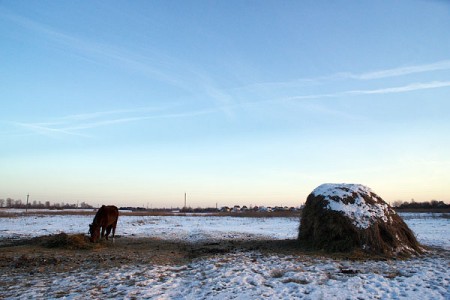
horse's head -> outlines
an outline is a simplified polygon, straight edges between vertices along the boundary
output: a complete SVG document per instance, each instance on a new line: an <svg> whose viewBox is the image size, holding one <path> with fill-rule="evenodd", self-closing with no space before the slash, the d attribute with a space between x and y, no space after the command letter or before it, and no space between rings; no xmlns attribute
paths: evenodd
<svg viewBox="0 0 450 300"><path fill-rule="evenodd" d="M91 242L95 242L99 239L100 235L100 226L98 225L90 224L89 227L90 240Z"/></svg>

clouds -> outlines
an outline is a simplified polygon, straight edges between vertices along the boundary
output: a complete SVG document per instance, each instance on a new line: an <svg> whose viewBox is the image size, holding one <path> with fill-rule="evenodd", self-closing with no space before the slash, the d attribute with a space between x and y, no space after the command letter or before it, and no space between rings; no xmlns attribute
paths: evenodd
<svg viewBox="0 0 450 300"><path fill-rule="evenodd" d="M295 102L316 102L314 112L325 115L331 112L350 118L351 116L323 100L343 99L353 96L397 95L419 91L442 89L450 87L450 60L441 60L422 64L406 65L363 72L342 71L317 77L296 78L282 82L258 82L258 73L251 77L253 82L243 83L239 88L239 80L227 80L207 65L199 65L183 57L177 57L156 46L145 46L145 51L135 45L108 43L104 39L92 40L84 37L82 32L72 33L11 12L0 8L0 15L10 23L40 37L47 42L48 47L61 48L88 61L115 67L119 74L125 70L140 74L156 86L162 90L177 90L177 103L165 104L168 99L152 99L147 101L156 105L145 107L135 107L124 100L116 100L123 109L115 110L109 109L107 99L102 100L105 104L97 111L87 107L85 112L77 113L64 117L59 116L34 122L26 122L17 119L10 123L25 131L48 136L64 135L78 137L93 137L92 129L132 123L145 122L164 119L199 118L216 113L232 121L238 111L244 111L248 114L261 113L263 105L267 115L271 115L276 104L278 110L286 109L286 114L291 112L283 104ZM228 76L236 78L247 78L240 73L244 70ZM275 80L283 75L273 74ZM88 104L90 99L80 99ZM237 87L229 89L230 83ZM309 110L305 106L299 109Z"/></svg>
<svg viewBox="0 0 450 300"><path fill-rule="evenodd" d="M362 95L379 94L383 94L402 93L423 90L450 87L450 81L440 82L442 81L432 81L434 82L418 83L414 83L402 86L375 89L371 90L357 90L345 92L347 94Z"/></svg>
<svg viewBox="0 0 450 300"><path fill-rule="evenodd" d="M450 81L433 81L429 82L417 82L399 86L368 89L340 91L326 94L294 95L261 100L246 101L238 103L234 103L226 93L216 88L212 88L208 90L208 94L218 94L214 97L221 99L219 103L207 106L203 108L193 109L188 106L182 106L174 103L163 106L155 107L148 107L130 108L118 110L110 110L71 115L37 123L13 122L14 125L29 131L42 135L50 136L61 135L66 135L82 137L92 137L86 131L96 128L131 123L162 119L197 118L216 113L230 115L232 115L232 111L241 109L243 106L248 107L274 103L298 101L313 101L323 99L330 99L348 96L382 95L406 93L410 92L450 87ZM343 117L347 119L355 119L350 115L341 111L332 109L319 104L314 106L314 112L329 115L331 111L335 115ZM393 71L386 70L374 73L390 75L403 73L392 70ZM418 67L409 69L425 72L425 68ZM370 78L370 76L363 76L360 78ZM436 64L431 64L426 66L438 65Z"/></svg>
<svg viewBox="0 0 450 300"><path fill-rule="evenodd" d="M78 114L70 115L41 122L27 123L29 122L9 122L10 124L23 129L41 135L50 136L54 137L64 135L68 136L89 137L94 137L87 132L91 129L123 124L162 119L168 119L191 118L219 112L216 108L193 110L188 111L184 110L177 110L175 105L169 105L164 107L146 107L117 110L102 111L82 114Z"/></svg>
<svg viewBox="0 0 450 300"><path fill-rule="evenodd" d="M311 86L317 86L336 83L341 83L345 81L355 81L353 82L364 81L366 82L385 79L396 77L404 77L411 75L425 73L432 73L438 71L446 71L450 70L450 60L442 60L433 63L412 65L408 66L396 67L372 71L368 71L363 73L356 73L344 71L317 77L308 77L298 78L287 81L283 81L261 82L252 84L245 87L241 87L241 89L280 89L299 88Z"/></svg>
<svg viewBox="0 0 450 300"><path fill-rule="evenodd" d="M340 73L335 77L339 77L360 80L368 80L381 79L395 77L404 76L413 74L429 72L443 70L450 70L450 60L445 60L441 61L435 62L434 63L414 65L410 66L400 67L363 73L359 74L349 73Z"/></svg>
<svg viewBox="0 0 450 300"><path fill-rule="evenodd" d="M174 59L154 50L151 54L143 55L138 54L121 47L95 41L68 33L39 22L27 18L4 10L0 11L0 15L6 19L34 34L36 34L42 37L55 47L62 48L70 53L74 53L86 60L101 64L112 64L124 68L140 72L152 78L180 88L187 88L182 80L167 70L174 64ZM150 50L146 49L147 53Z"/></svg>
<svg viewBox="0 0 450 300"><path fill-rule="evenodd" d="M167 90L177 90L187 98L192 96L198 99L204 99L217 108L223 110L228 106L232 104L232 100L225 89L220 88L220 84L214 75L206 71L205 68L183 58L170 55L166 49L146 44L144 48L140 45L128 44L128 45L104 42L89 39L80 34L69 33L63 30L22 16L0 8L0 16L17 26L26 30L33 35L37 35L41 37L47 47L52 47L63 50L64 54L69 53L81 58L86 61L100 65L112 66L119 69L118 74L126 70L146 78L150 84L162 86Z"/></svg>
<svg viewBox="0 0 450 300"><path fill-rule="evenodd" d="M357 96L361 97L368 96L401 94L428 90L441 89L450 87L450 81L440 79L445 79L450 78L450 74L446 71L450 70L450 60L443 60L434 63L413 65L405 67L399 67L366 72L357 74L358 73L341 72L325 76L314 78L304 78L282 83L277 83L271 82L266 85L262 83L251 88L259 88L268 91L272 91L276 90L281 91L290 90L290 95L279 98L270 99L271 102L284 101L315 101L340 98L345 99L350 96ZM422 78L435 78L440 80L427 81L411 81L411 75L420 75L427 74ZM313 93L309 93L303 92L301 94L297 91L307 91L312 89ZM396 101L405 101L406 97L399 97ZM314 91L328 91L327 93L314 93ZM325 108L321 111L326 111L329 109ZM395 76L398 80L392 80ZM435 99L437 102L442 100ZM365 88L356 88L362 86Z"/></svg>

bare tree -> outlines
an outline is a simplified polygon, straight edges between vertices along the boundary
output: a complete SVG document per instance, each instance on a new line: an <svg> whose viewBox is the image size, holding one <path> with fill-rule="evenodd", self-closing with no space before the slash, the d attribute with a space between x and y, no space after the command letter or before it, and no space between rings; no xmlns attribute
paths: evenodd
<svg viewBox="0 0 450 300"><path fill-rule="evenodd" d="M397 200L393 202L392 206L395 207L400 207L401 206L403 202L399 200Z"/></svg>

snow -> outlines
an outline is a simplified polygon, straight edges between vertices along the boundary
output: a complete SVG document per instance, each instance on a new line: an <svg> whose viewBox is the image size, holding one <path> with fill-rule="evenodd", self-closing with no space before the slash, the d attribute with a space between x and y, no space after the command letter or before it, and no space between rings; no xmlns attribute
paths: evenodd
<svg viewBox="0 0 450 300"><path fill-rule="evenodd" d="M439 213L403 213L399 215L404 219L406 224L410 227L417 236L419 242L425 245L441 247L450 250L450 219L448 214L446 215Z"/></svg>
<svg viewBox="0 0 450 300"><path fill-rule="evenodd" d="M56 298L59 294L70 295L69 299L97 298L182 299L344 299L447 299L450 295L448 288L450 283L446 266L448 259L415 259L405 262L372 262L368 263L286 256L263 256L254 251L240 254L230 254L226 256L217 256L210 259L199 260L185 266L150 265L142 266L126 266L105 272L93 269L88 270L83 274L35 274L27 283L31 288L25 289L19 298L38 298L44 295L49 298ZM357 274L343 274L341 269L350 266ZM15 290L20 288L22 284L18 281L10 289Z"/></svg>
<svg viewBox="0 0 450 300"><path fill-rule="evenodd" d="M116 234L124 236L157 237L162 239L196 241L216 239L255 238L292 239L297 237L297 228L300 221L296 218L248 218L199 216L120 216ZM70 234L88 232L88 224L92 223L92 216L61 215L38 215L36 216L29 216L5 218L0 218L0 237L10 238L29 237L52 234L63 232ZM293 230L280 230L280 228L288 228ZM80 228L80 224L85 224L84 228Z"/></svg>
<svg viewBox="0 0 450 300"><path fill-rule="evenodd" d="M67 299L105 298L174 299L388 299L450 299L450 274L449 269L450 239L450 221L444 215L428 214L400 214L408 225L417 235L419 241L425 245L441 247L424 256L403 260L367 261L353 261L308 255L296 256L282 254L268 255L255 251L233 252L195 260L185 265L142 265L131 264L107 270L85 269L63 273L36 273L32 276L22 275L0 274L0 280L5 288L0 291L0 298L16 299L39 298L58 298L63 296ZM139 217L122 215L119 219L117 234L124 236L155 237L163 239L197 241L209 239L218 240L243 238L250 239L293 239L297 237L299 222L298 218L244 218L204 216ZM30 216L22 215L17 217L0 218L0 239L26 237L58 233L62 230L67 233L86 233L93 216L57 215Z"/></svg>
<svg viewBox="0 0 450 300"><path fill-rule="evenodd" d="M388 205L383 202L370 188L359 184L322 184L311 193L315 196L323 196L326 201L328 201L327 209L340 212L352 220L352 222L356 227L364 229L369 227L379 219L383 220L385 223L389 221L388 215L394 213L395 215L395 210L389 209ZM375 204L367 204L363 197L365 196L374 200ZM353 198L356 200L352 204L343 202L342 199Z"/></svg>
<svg viewBox="0 0 450 300"><path fill-rule="evenodd" d="M374 193L370 188L360 184L344 184L346 183L339 184L327 183L321 185L314 189L312 193L316 196L321 195L330 198L336 196L340 198L345 198L352 197L353 193L363 194L367 194L369 195Z"/></svg>

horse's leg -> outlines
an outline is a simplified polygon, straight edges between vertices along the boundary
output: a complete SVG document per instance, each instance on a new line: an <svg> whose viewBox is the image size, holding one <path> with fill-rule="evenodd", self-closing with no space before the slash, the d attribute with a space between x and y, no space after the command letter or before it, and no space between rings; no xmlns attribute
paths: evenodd
<svg viewBox="0 0 450 300"><path fill-rule="evenodd" d="M111 226L112 226L112 233L113 241L114 243L115 233L117 223L117 219Z"/></svg>
<svg viewBox="0 0 450 300"><path fill-rule="evenodd" d="M108 237L111 231L111 227L113 226L109 225L106 229L106 238L108 241Z"/></svg>
<svg viewBox="0 0 450 300"><path fill-rule="evenodd" d="M103 239L105 233L105 229L106 229L103 225L101 228L101 238ZM107 237L106 238L107 240Z"/></svg>

